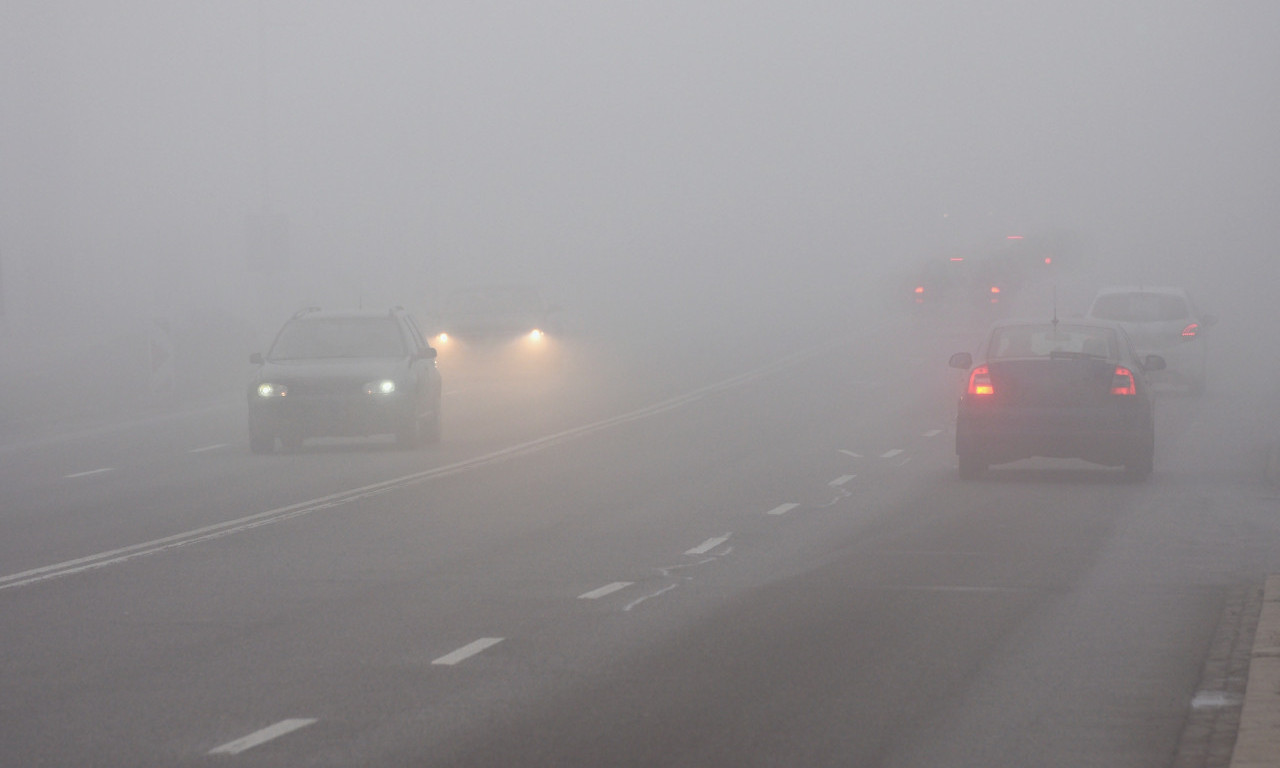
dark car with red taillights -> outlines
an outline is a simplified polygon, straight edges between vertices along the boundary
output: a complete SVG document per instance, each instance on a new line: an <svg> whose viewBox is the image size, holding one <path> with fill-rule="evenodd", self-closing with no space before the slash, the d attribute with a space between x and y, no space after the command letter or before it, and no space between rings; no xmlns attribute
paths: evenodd
<svg viewBox="0 0 1280 768"><path fill-rule="evenodd" d="M950 365L968 372L960 398L956 424L956 447L961 478L979 478L990 466L1032 457L1075 458L1106 466L1122 466L1129 477L1140 479L1152 473L1154 458L1154 423L1152 395L1145 372L1164 368L1164 359L1154 354L1139 359L1122 327L1091 321L1060 322L1056 319L1048 322L1004 321L993 325L977 357L965 351L950 358Z"/></svg>

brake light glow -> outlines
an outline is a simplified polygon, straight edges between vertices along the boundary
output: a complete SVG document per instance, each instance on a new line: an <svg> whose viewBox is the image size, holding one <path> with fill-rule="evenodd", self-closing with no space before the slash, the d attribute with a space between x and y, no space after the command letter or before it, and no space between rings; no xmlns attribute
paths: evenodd
<svg viewBox="0 0 1280 768"><path fill-rule="evenodd" d="M1045 256L1044 259L1044 263L1047 265L1052 265L1052 257L1050 256Z"/></svg>
<svg viewBox="0 0 1280 768"><path fill-rule="evenodd" d="M1114 373L1111 388L1111 394L1116 395L1136 395L1136 389L1134 377L1130 370L1122 366L1117 366Z"/></svg>
<svg viewBox="0 0 1280 768"><path fill-rule="evenodd" d="M923 294L925 289L924 290L924 286L916 286L914 290L915 294Z"/></svg>
<svg viewBox="0 0 1280 768"><path fill-rule="evenodd" d="M999 286L994 285L990 287L990 292L993 294L997 294L1001 293L1001 290Z"/></svg>
<svg viewBox="0 0 1280 768"><path fill-rule="evenodd" d="M1190 339L1196 337L1198 333L1199 327L1198 323L1189 323L1182 331L1181 336L1185 339Z"/></svg>
<svg viewBox="0 0 1280 768"><path fill-rule="evenodd" d="M991 380L988 366L984 365L974 368L971 373L968 388L968 394L976 396L990 396L994 395L994 389Z"/></svg>

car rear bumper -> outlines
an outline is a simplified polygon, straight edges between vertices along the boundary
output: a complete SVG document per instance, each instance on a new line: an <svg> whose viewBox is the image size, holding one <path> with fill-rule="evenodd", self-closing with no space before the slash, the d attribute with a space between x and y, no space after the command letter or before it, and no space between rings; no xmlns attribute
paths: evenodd
<svg viewBox="0 0 1280 768"><path fill-rule="evenodd" d="M1122 465L1149 454L1153 447L1153 429L1149 412L1133 408L1036 408L1032 407L962 408L956 420L956 453L978 456L986 463L997 464L1033 457L1078 458L1095 463L1112 466Z"/></svg>

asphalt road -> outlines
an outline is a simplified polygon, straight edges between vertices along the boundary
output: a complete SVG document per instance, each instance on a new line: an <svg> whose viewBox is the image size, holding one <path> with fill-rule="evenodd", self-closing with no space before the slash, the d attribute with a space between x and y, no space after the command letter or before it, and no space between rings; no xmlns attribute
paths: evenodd
<svg viewBox="0 0 1280 768"><path fill-rule="evenodd" d="M957 480L950 426L959 374L944 367L948 353L973 347L977 325L923 317L850 318L797 341L699 354L697 343L666 355L598 343L562 344L554 365L440 362L446 378L446 438L440 446L403 453L386 441L320 441L295 454L250 455L239 403L78 430L53 428L0 446L0 765L330 766L1182 766L1230 726L1188 729L1209 714L1237 711L1242 680L1213 666L1249 640L1244 605L1280 563L1280 501L1262 480L1263 450L1275 427L1276 364L1223 322L1211 391L1200 399L1169 392L1158 402L1157 469L1149 483L1126 483L1119 472L1075 462L1028 461L996 468L980 483Z"/></svg>

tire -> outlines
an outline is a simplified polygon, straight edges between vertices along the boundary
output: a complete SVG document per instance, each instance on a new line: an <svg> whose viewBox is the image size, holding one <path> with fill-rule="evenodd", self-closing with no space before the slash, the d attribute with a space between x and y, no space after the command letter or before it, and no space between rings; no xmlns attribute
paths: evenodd
<svg viewBox="0 0 1280 768"><path fill-rule="evenodd" d="M958 454L959 464L959 477L963 480L972 480L979 479L987 472L988 464L975 454L970 452L962 452Z"/></svg>
<svg viewBox="0 0 1280 768"><path fill-rule="evenodd" d="M253 454L269 454L275 452L275 440L274 436L256 436L250 435L250 449Z"/></svg>
<svg viewBox="0 0 1280 768"><path fill-rule="evenodd" d="M1147 479L1153 472L1154 465L1152 452L1146 452L1141 456L1129 461L1124 464L1124 471L1126 478L1132 481L1141 481Z"/></svg>
<svg viewBox="0 0 1280 768"><path fill-rule="evenodd" d="M413 450L421 445L423 436L422 419L416 416L410 419L406 425L396 432L396 442L398 447L403 450Z"/></svg>
<svg viewBox="0 0 1280 768"><path fill-rule="evenodd" d="M433 411L431 415L426 421L426 425L423 431L423 438L427 444L438 444L442 438L442 424L441 399L438 395L435 400Z"/></svg>

